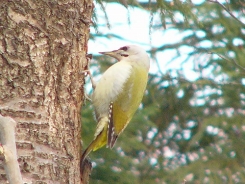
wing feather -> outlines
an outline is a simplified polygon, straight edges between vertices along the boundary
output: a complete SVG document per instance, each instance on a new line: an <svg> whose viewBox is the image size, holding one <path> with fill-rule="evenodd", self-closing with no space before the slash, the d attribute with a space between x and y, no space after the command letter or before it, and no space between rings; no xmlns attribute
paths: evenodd
<svg viewBox="0 0 245 184"><path fill-rule="evenodd" d="M116 133L115 135L115 130L113 118L113 103L110 104L109 113L109 117L108 130L107 137L108 135L107 142L107 147L112 148L114 145L117 139L118 135Z"/></svg>
<svg viewBox="0 0 245 184"><path fill-rule="evenodd" d="M137 67L139 68L134 68L134 69L130 77L124 84L123 90L122 91L117 98L117 100L113 102L113 112L117 112L113 114L113 119L115 130L115 134L119 135L125 128L128 124L129 122L132 118L135 112L138 108L142 100L146 86L147 82L148 74L146 73L144 68L141 68Z"/></svg>
<svg viewBox="0 0 245 184"><path fill-rule="evenodd" d="M92 96L92 100L94 105L97 119L101 119L100 118L108 115L109 107L111 102L114 102L117 97L119 93L121 93L124 86L130 75L132 70L132 66L128 63L124 62L118 62L110 67L102 76L96 87Z"/></svg>

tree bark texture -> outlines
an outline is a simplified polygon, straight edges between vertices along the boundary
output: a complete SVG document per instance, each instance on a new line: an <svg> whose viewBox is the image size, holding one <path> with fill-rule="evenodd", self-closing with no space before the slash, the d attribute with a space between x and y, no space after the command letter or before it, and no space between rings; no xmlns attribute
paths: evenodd
<svg viewBox="0 0 245 184"><path fill-rule="evenodd" d="M12 118L17 122L16 131L16 142L18 158L23 179L27 183L56 183L75 184L80 183L80 157L81 151L80 138L81 127L80 116L80 112L83 99L83 90L84 78L81 74L87 64L87 43L89 36L89 26L93 7L92 0L12 0L6 1L4 0L0 2L0 114L3 116L8 116ZM3 162L0 161L0 183L7 183L5 172L3 169Z"/></svg>

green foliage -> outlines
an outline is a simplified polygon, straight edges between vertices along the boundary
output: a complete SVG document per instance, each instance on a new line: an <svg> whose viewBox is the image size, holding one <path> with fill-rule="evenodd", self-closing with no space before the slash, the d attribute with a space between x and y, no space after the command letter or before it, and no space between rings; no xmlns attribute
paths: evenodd
<svg viewBox="0 0 245 184"><path fill-rule="evenodd" d="M116 146L112 151L108 149L102 149L91 154L91 159L96 163L92 174L91 183L139 183L143 184L158 183L182 183L185 179L187 183L245 183L245 109L245 81L244 77L245 71L245 52L244 48L245 32L245 26L242 21L245 17L243 8L245 4L242 0L232 1L221 4L216 1L205 1L199 5L193 4L190 0L183 2L178 0L168 1L161 0L153 2L143 2L129 1L128 4L146 9L161 18L161 24L151 22L152 30L168 25L183 32L187 31L191 32L179 42L174 44L163 44L157 48L153 48L149 51L154 57L156 53L174 49L178 54L181 47L186 46L193 50L183 62L193 62L194 69L199 77L195 80L189 80L182 72L182 68L178 71L169 70L167 73L151 74L146 93L141 106L124 133L120 136ZM92 111L89 104L83 110L83 140L87 145L92 139L96 124L92 116ZM176 13L180 13L184 19L175 19ZM206 41L211 44L202 44ZM180 56L178 55L172 62ZM99 60L104 58L95 58Z"/></svg>

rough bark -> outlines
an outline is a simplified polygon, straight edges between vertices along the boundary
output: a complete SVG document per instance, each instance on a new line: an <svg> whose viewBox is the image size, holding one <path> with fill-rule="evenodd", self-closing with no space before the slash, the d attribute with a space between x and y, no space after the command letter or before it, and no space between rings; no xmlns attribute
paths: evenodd
<svg viewBox="0 0 245 184"><path fill-rule="evenodd" d="M16 129L16 142L18 158L21 170L23 181L29 183L63 183L76 184L80 183L80 171L79 164L81 151L80 140L81 125L80 118L80 113L83 97L83 77L80 73L86 67L87 63L86 55L87 51L87 43L89 36L89 27L93 6L91 0L39 0L35 1L29 0L16 1L0 1L0 114L3 116L8 116L12 118L17 122ZM0 183L7 183L6 175L3 167L3 162L0 161Z"/></svg>

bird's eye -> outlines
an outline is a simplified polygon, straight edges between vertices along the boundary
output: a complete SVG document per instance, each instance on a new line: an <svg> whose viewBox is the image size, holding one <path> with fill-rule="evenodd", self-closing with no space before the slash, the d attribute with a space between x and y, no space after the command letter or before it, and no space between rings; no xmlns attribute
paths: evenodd
<svg viewBox="0 0 245 184"><path fill-rule="evenodd" d="M120 50L122 50L127 51L128 49L128 47L124 46L125 47L121 47Z"/></svg>

